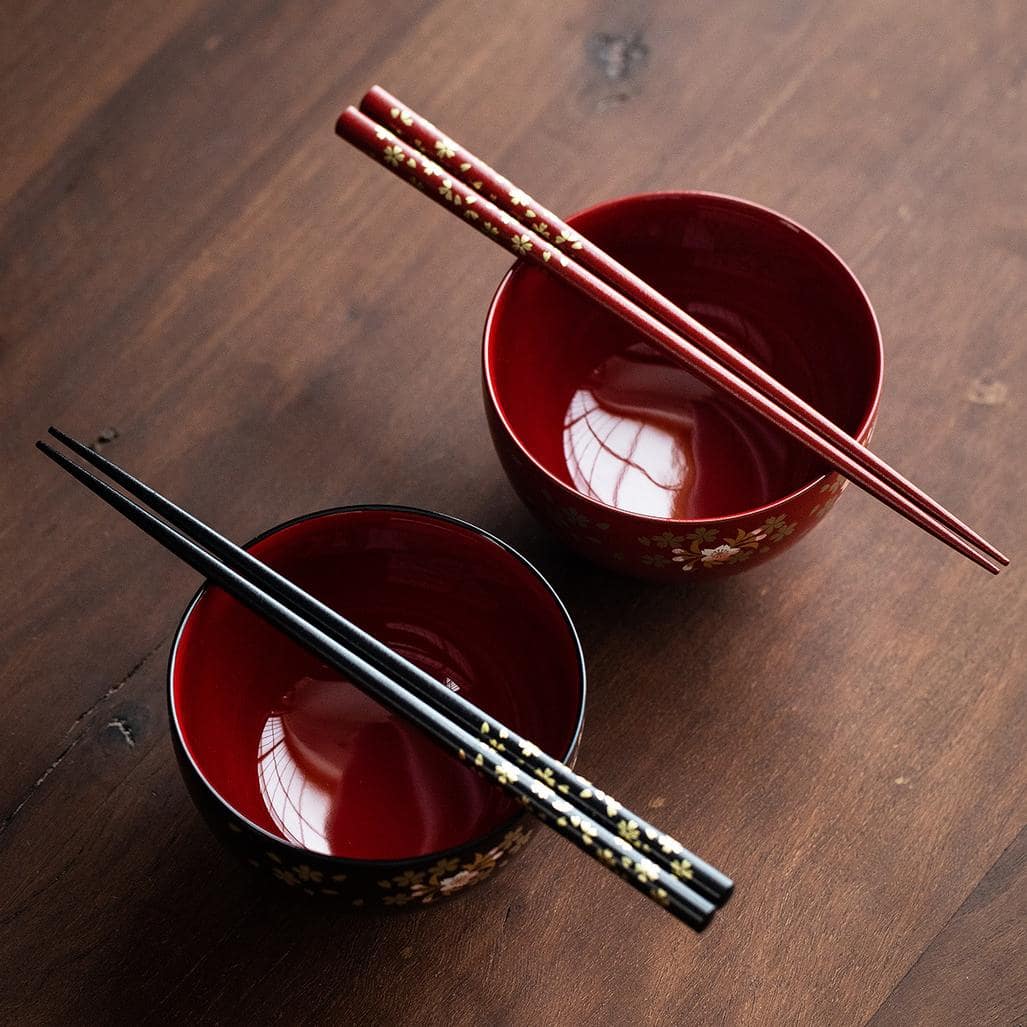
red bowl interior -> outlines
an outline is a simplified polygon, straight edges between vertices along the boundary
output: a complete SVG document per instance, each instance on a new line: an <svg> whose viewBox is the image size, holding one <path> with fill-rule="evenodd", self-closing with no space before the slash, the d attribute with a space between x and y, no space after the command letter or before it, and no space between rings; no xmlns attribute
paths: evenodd
<svg viewBox="0 0 1027 1027"><path fill-rule="evenodd" d="M827 470L820 460L742 404L709 387L606 310L543 270L522 262L507 275L496 294L485 333L486 386L508 430L524 452L559 482L606 506L666 519L721 518L763 507L799 489ZM862 431L872 415L881 382L881 346L875 318L864 292L839 258L811 234L771 211L730 197L693 193L667 193L629 197L598 206L570 219L575 227L852 434Z"/></svg>
<svg viewBox="0 0 1027 1027"><path fill-rule="evenodd" d="M344 681L338 674L214 586L201 591L186 615L173 652L170 684L174 726L203 780L235 811L262 829L310 850L349 858L404 859L457 846L497 828L520 808L494 786ZM577 738L584 701L583 665L576 635L561 602L533 568L504 545L469 525L426 513L396 508L356 508L313 515L278 528L250 545L253 552L289 578L552 754L565 759Z"/></svg>

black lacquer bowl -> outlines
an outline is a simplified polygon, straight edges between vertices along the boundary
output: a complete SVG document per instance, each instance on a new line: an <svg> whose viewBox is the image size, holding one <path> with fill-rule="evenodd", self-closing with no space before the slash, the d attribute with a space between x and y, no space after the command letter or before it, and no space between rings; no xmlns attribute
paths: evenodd
<svg viewBox="0 0 1027 1027"><path fill-rule="evenodd" d="M358 907L433 902L490 876L527 842L534 826L502 791L368 698L332 670L214 586L203 586L185 612L170 655L168 700L173 745L190 794L217 836L249 865L298 890ZM263 534L246 547L267 563L542 748L569 762L579 741L584 710L585 672L579 640L563 604L540 574L510 547L476 527L438 514L398 507L368 506L324 511L286 523Z"/></svg>

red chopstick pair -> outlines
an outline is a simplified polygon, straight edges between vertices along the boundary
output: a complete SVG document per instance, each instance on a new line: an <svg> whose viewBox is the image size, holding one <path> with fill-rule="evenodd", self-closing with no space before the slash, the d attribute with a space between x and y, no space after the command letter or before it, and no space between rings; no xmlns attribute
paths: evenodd
<svg viewBox="0 0 1027 1027"><path fill-rule="evenodd" d="M473 154L377 85L362 98L362 112L349 106L339 117L336 128L340 136L426 192L428 196L486 236L562 278L628 322L711 385L739 399L832 465L836 470L900 514L980 566L996 574L1010 561L1004 554L890 466L712 332Z"/></svg>

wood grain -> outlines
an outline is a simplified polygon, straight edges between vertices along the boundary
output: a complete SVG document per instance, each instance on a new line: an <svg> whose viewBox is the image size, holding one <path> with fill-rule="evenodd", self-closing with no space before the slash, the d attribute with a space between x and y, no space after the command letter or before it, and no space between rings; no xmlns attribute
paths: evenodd
<svg viewBox="0 0 1027 1027"><path fill-rule="evenodd" d="M1027 968L1024 961L1023 926L1027 918L1027 829L1023 829L902 980L870 1022L870 1027L899 1027L920 1021L937 1025L981 1023L1003 1023L1020 1024L1027 1022Z"/></svg>
<svg viewBox="0 0 1027 1027"><path fill-rule="evenodd" d="M783 1024L942 1023L947 1010L1003 1025L1023 1016L1022 927L1010 847L1024 825L1025 674L1023 500L1025 260L1024 20L1013 0L840 3L477 3L122 4L99 0L76 6L12 4L2 59L5 159L0 177L0 647L4 717L0 725L0 1021L412 1024ZM565 598L583 636L591 681L581 766L734 875L739 893L711 931L696 939L553 839L537 841L504 876L443 907L384 917L329 913L253 885L205 833L177 776L164 722L163 677L170 633L195 584L191 575L54 473L30 446L50 422L85 437L238 539L301 512L352 501L408 502L466 517L511 541L541 567ZM886 385L875 448L1010 553L1014 564L995 581L851 491L808 542L750 575L680 593L615 578L572 559L544 535L515 499L490 448L479 398L479 331L504 255L453 232L439 214L332 137L334 114L376 80L405 97L562 212L629 191L689 186L733 193L776 207L814 230L850 261L876 305L886 342Z"/></svg>

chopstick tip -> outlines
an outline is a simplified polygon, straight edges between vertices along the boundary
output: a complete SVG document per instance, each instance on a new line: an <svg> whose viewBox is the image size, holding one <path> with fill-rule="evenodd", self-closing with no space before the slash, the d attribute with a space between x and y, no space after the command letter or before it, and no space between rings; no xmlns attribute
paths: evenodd
<svg viewBox="0 0 1027 1027"><path fill-rule="evenodd" d="M367 90L361 99L359 109L369 116L374 117L373 111L376 105L399 106L399 101L376 82Z"/></svg>
<svg viewBox="0 0 1027 1027"><path fill-rule="evenodd" d="M347 138L347 126L352 123L354 116L362 117L360 111L352 105L348 105L342 110L337 119L335 125L335 131L337 135L343 138Z"/></svg>

